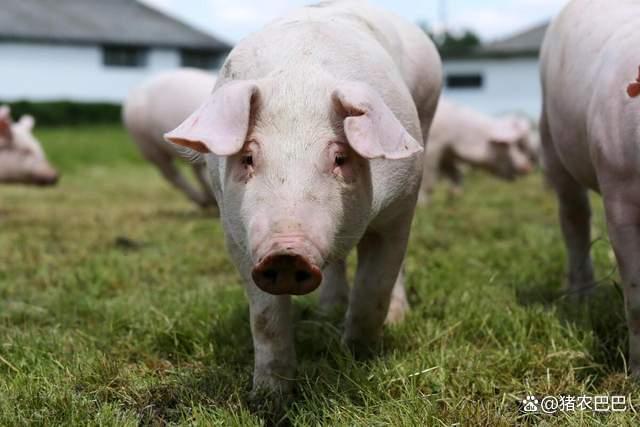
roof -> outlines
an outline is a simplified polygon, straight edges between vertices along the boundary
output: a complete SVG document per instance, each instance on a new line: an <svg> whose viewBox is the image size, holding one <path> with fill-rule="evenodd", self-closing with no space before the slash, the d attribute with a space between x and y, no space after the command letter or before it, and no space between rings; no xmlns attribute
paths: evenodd
<svg viewBox="0 0 640 427"><path fill-rule="evenodd" d="M0 19L0 40L58 43L95 44L108 44L157 47L190 48L217 51L231 49L227 43L134 0L2 0Z"/></svg>
<svg viewBox="0 0 640 427"><path fill-rule="evenodd" d="M535 56L538 56L548 27L550 23L544 23L528 29L506 38L502 39L483 45L476 51L474 56L491 57Z"/></svg>

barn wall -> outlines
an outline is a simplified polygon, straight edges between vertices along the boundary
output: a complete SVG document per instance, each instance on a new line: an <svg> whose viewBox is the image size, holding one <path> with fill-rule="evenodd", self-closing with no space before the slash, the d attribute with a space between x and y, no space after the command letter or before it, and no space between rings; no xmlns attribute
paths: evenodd
<svg viewBox="0 0 640 427"><path fill-rule="evenodd" d="M539 80L539 62L537 58L513 58L509 59L448 60L444 62L445 76L453 74L459 75L479 73L484 77L484 86L480 89L445 89L445 95L453 100L467 105L483 112L495 115L510 112L522 112L533 118L538 118L541 105L541 92Z"/></svg>
<svg viewBox="0 0 640 427"><path fill-rule="evenodd" d="M55 100L65 100L89 102L121 102L131 88L148 76L161 71L178 67L180 63L179 51L171 49L152 49L149 54L147 67L141 68L106 67L103 65L102 50L99 46L84 46L20 43L5 43L0 43L0 99L8 101L23 99L34 101Z"/></svg>

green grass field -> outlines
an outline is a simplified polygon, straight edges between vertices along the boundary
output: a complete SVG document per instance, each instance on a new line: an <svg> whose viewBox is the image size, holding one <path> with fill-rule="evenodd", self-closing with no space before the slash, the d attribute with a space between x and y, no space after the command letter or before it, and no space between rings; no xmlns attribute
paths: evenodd
<svg viewBox="0 0 640 427"><path fill-rule="evenodd" d="M0 425L256 425L281 420L297 425L574 425L640 425L633 407L622 413L569 412L552 415L525 415L519 403L529 393L538 396L624 395L640 409L640 388L625 376L626 328L624 324L622 297L598 198L594 198L596 209L593 246L600 288L587 307L576 306L562 295L565 254L557 221L554 196L543 187L540 175L512 184L502 183L480 174L468 177L463 196L453 199L441 190L430 207L417 212L407 263L411 314L403 325L386 329L381 354L366 362L355 361L340 345L341 320L323 320L311 296L296 301L298 384L295 399L280 419L268 413L252 413L247 403L253 360L247 305L239 279L225 252L220 225L168 186L141 158L122 130L113 126L39 131L51 159L64 175L58 188L0 187Z"/></svg>

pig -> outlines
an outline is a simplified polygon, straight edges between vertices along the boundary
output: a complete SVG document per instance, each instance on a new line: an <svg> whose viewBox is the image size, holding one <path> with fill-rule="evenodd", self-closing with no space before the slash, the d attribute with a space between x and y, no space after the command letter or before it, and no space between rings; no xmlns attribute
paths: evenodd
<svg viewBox="0 0 640 427"><path fill-rule="evenodd" d="M123 105L123 121L131 136L145 158L156 166L164 178L181 191L192 201L203 208L216 206L215 198L206 177L206 166L203 160L199 158L192 159L192 168L200 189L195 188L180 171L174 160L184 156L177 147L166 142L163 135L176 127L205 101L215 85L216 77L202 70L184 68L162 73L151 78L132 90Z"/></svg>
<svg viewBox="0 0 640 427"><path fill-rule="evenodd" d="M308 294L320 287L319 300L322 308L348 303L343 342L358 354L370 354L379 339L386 316L389 322L399 321L407 308L402 269L423 170L423 148L441 91L442 67L436 48L422 30L400 18L369 5L366 1L327 1L294 11L240 42L230 54L222 68L213 94L193 115L166 136L169 141L192 149L204 155L220 210L228 251L244 282L249 301L250 321L255 352L253 391L290 392L296 364L291 313L291 296ZM348 288L345 259L355 246L359 255L354 287Z"/></svg>
<svg viewBox="0 0 640 427"><path fill-rule="evenodd" d="M541 116L540 129L545 168L548 179L557 194L560 222L568 254L568 293L579 301L593 290L595 283L590 250L591 243L590 226L591 212L588 191L592 190L601 194L604 205L608 232L623 284L626 316L629 333L629 369L637 380L640 376L640 162L640 78L639 74L640 58L636 53L640 40L636 26L640 19L640 3L634 0L574 0L569 3L549 28L542 48L541 73L543 92L543 111Z"/></svg>
<svg viewBox="0 0 640 427"><path fill-rule="evenodd" d="M453 184L454 193L459 193L462 180L460 164L464 163L486 170L501 179L512 180L519 176L526 175L534 170L537 157L532 127L529 121L523 117L513 116L494 118L441 97L434 119L425 155L425 168L421 196L421 201L426 201L433 190L441 174Z"/></svg>
<svg viewBox="0 0 640 427"><path fill-rule="evenodd" d="M35 125L34 117L28 115L22 116L18 122L13 122L9 106L0 106L0 183L36 185L41 186L51 186L57 183L59 174L48 161L39 141L35 138L32 132Z"/></svg>

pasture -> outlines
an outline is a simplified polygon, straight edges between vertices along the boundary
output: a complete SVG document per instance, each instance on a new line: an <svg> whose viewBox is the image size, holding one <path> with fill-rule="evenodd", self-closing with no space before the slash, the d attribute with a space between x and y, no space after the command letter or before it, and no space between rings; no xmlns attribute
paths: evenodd
<svg viewBox="0 0 640 427"><path fill-rule="evenodd" d="M297 425L574 425L639 425L632 405L625 413L576 412L525 415L519 403L527 394L538 396L624 395L640 409L639 387L625 376L626 331L621 292L598 198L594 198L594 253L599 289L586 308L563 296L565 255L552 192L545 190L539 173L513 184L499 182L480 173L468 177L462 197L452 198L441 188L430 206L417 212L407 263L407 282L412 311L404 324L386 329L379 356L359 362L340 346L341 317L323 318L317 311L313 296L296 299L296 344L299 365L297 395L286 411L251 411L247 403L253 364L248 308L240 281L225 252L220 225L210 214L197 209L166 183L140 156L119 126L43 129L37 133L54 165L62 171L62 180L56 189L0 188L0 425L256 425L281 421Z"/></svg>

